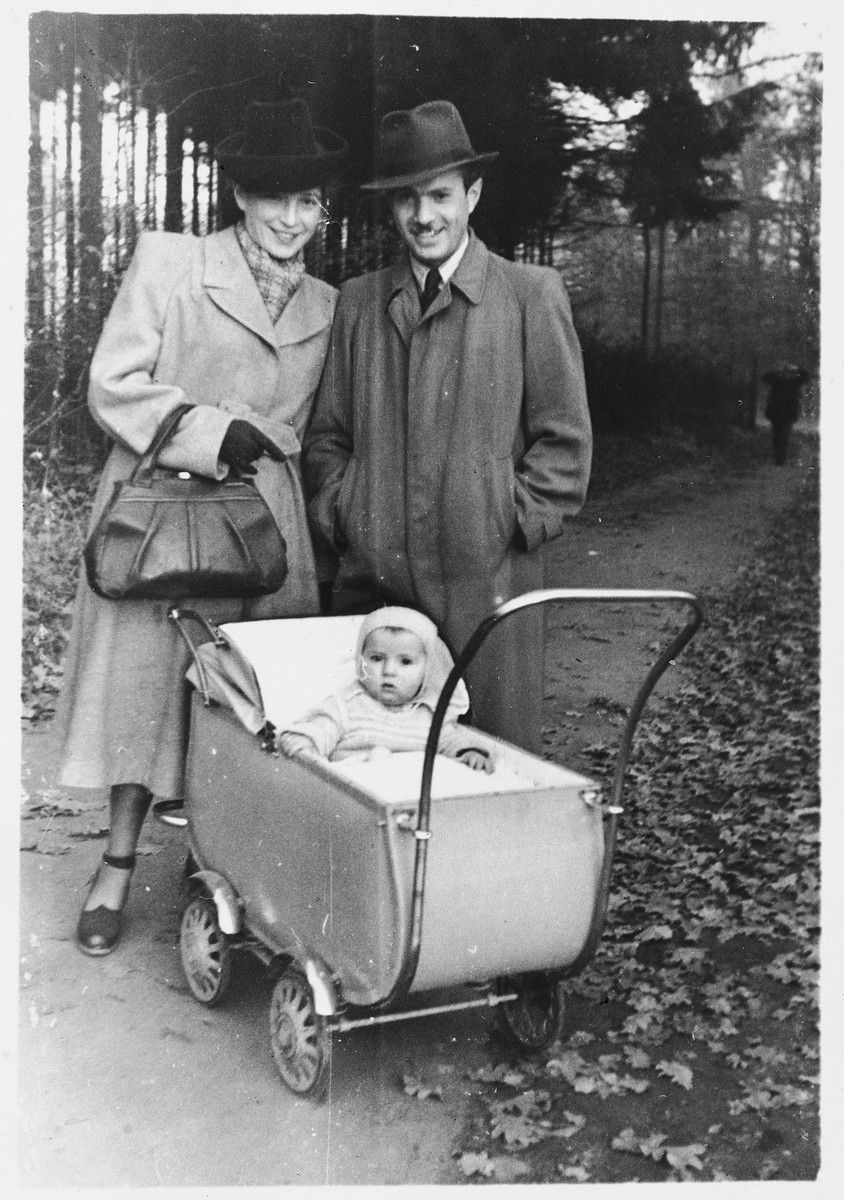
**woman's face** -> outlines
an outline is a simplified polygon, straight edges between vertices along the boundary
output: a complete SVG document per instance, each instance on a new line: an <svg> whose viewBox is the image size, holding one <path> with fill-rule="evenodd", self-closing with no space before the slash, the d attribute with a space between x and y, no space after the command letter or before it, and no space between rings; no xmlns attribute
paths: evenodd
<svg viewBox="0 0 844 1200"><path fill-rule="evenodd" d="M299 192L270 196L245 192L239 185L235 187L235 198L243 214L247 231L256 242L273 257L280 260L289 260L297 256L314 235L325 211L320 188L314 188Z"/></svg>

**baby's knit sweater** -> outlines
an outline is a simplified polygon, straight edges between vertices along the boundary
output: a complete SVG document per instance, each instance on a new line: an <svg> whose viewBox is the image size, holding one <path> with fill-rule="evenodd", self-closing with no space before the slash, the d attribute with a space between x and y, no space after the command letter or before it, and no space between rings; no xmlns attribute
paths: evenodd
<svg viewBox="0 0 844 1200"><path fill-rule="evenodd" d="M427 704L411 702L398 708L387 707L369 695L357 681L325 699L299 722L290 725L282 732L300 735L311 740L319 756L340 760L378 746L394 752L425 749L433 714ZM462 750L476 748L485 753L471 729L448 719L443 725L437 751L453 758Z"/></svg>

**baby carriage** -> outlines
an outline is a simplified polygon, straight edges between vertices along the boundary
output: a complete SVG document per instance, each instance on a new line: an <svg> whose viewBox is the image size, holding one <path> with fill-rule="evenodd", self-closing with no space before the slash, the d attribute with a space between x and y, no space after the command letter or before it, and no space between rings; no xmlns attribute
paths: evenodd
<svg viewBox="0 0 844 1200"><path fill-rule="evenodd" d="M191 715L184 809L158 805L160 819L186 828L189 843L188 898L181 924L179 951L192 995L209 1008L224 1000L237 953L247 951L265 963L272 981L269 1041L282 1080L296 1094L318 1096L326 1084L333 1035L380 1023L481 1006L495 1008L503 1029L523 1051L538 1052L560 1035L564 1010L563 981L578 974L594 954L604 923L625 771L635 728L655 682L697 631L703 617L695 597L685 592L551 589L524 594L500 606L480 624L450 672L437 703L425 752L394 753L385 760L338 763L284 757L275 752L273 735L343 681L352 669L360 616L273 620L216 627L188 610L172 607L169 613L191 649ZM586 602L681 604L692 610L687 622L647 673L627 716L608 795L600 783L485 734L476 737L496 758L495 772L486 775L435 753L448 704L476 652L496 625L535 605ZM197 621L212 639L198 644L190 634Z"/></svg>

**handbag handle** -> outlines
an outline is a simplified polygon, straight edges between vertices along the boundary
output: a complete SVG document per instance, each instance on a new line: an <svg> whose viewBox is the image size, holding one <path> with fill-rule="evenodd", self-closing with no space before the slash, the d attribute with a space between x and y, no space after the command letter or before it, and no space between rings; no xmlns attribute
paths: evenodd
<svg viewBox="0 0 844 1200"><path fill-rule="evenodd" d="M129 479L129 483L133 484L151 477L156 466L159 454L167 442L173 436L181 418L195 406L186 402L179 405L166 415L160 424L147 450L138 461Z"/></svg>

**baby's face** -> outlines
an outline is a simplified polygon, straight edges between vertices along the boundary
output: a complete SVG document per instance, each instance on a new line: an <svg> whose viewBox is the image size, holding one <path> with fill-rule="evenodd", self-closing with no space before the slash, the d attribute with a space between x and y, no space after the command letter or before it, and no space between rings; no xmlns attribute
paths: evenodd
<svg viewBox="0 0 844 1200"><path fill-rule="evenodd" d="M368 694L387 707L398 707L412 700L422 685L426 664L426 652L422 640L409 630L381 628L367 635L362 652L361 684Z"/></svg>

